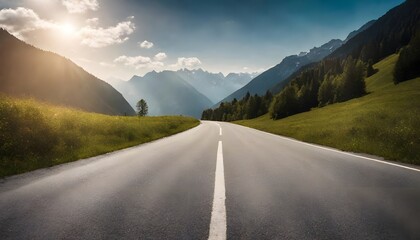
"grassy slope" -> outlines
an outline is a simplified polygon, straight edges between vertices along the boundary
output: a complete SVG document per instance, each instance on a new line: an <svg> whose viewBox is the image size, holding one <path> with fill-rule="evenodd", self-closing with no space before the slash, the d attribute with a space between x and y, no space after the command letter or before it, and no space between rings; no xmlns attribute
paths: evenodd
<svg viewBox="0 0 420 240"><path fill-rule="evenodd" d="M196 119L178 116L158 117L122 117L83 112L76 110L48 105L32 100L19 100L0 96L0 177L24 172L93 156L147 142L183 131L198 125L199 123Z"/></svg>
<svg viewBox="0 0 420 240"><path fill-rule="evenodd" d="M420 164L420 78L413 79L396 85L392 83L392 72L398 55L391 55L374 66L380 71L366 80L367 90L369 94L363 97L313 110L276 121L270 120L267 114L257 119L240 121L236 123L276 134L293 137L300 140L329 146L348 151L366 153L381 156L386 159L415 164Z"/></svg>

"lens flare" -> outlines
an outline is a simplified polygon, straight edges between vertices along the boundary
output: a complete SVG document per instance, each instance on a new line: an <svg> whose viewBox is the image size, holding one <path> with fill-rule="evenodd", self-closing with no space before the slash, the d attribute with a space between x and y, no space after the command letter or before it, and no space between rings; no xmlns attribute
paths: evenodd
<svg viewBox="0 0 420 240"><path fill-rule="evenodd" d="M74 35L76 30L75 31L75 27L72 24L67 22L68 23L64 23L60 26L60 30L64 35L69 36Z"/></svg>

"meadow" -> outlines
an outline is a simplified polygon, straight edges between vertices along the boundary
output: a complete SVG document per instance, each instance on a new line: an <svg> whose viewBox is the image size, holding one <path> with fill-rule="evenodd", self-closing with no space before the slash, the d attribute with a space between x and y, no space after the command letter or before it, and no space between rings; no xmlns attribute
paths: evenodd
<svg viewBox="0 0 420 240"><path fill-rule="evenodd" d="M111 116L100 114L90 113L68 108L54 106L30 99L17 99L4 96L0 96L0 177L12 175L94 156L144 143L184 131L198 125L199 121L193 118L178 116L146 117L128 116Z"/></svg>
<svg viewBox="0 0 420 240"><path fill-rule="evenodd" d="M298 114L279 120L273 120L266 115L250 120L237 121L235 123L275 134L291 137L303 141L332 147L347 151L359 153L365 153L382 157L388 160L420 165L420 78L414 79L394 85L393 80L393 71L398 55L394 54L374 65L378 72L366 80L367 95L346 102L333 104L320 108L315 108L308 112Z"/></svg>

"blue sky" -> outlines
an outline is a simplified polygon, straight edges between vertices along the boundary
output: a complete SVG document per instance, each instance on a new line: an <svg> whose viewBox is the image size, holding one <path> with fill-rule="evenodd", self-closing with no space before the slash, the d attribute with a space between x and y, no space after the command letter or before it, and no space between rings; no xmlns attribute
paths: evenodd
<svg viewBox="0 0 420 240"><path fill-rule="evenodd" d="M269 1L259 0L236 1L146 0L22 0L12 1L0 0L0 25L24 40L43 49L54 51L71 59L92 73L104 79L111 77L127 79L135 74L142 75L152 70L177 69L182 67L195 68L199 67L214 72L227 72L261 71L278 63L286 56L299 53L336 38L344 39L348 33L358 28L368 21L380 17L390 9L403 2L402 0L346 0L342 1L322 0Z"/></svg>

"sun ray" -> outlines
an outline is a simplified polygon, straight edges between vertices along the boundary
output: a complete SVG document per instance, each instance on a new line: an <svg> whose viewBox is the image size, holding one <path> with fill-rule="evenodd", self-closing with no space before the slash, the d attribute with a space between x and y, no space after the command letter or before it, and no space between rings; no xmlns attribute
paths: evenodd
<svg viewBox="0 0 420 240"><path fill-rule="evenodd" d="M70 23L70 22L66 22L62 24L61 23L60 30L63 34L67 36L71 36L75 34L76 30L76 29L73 24Z"/></svg>

